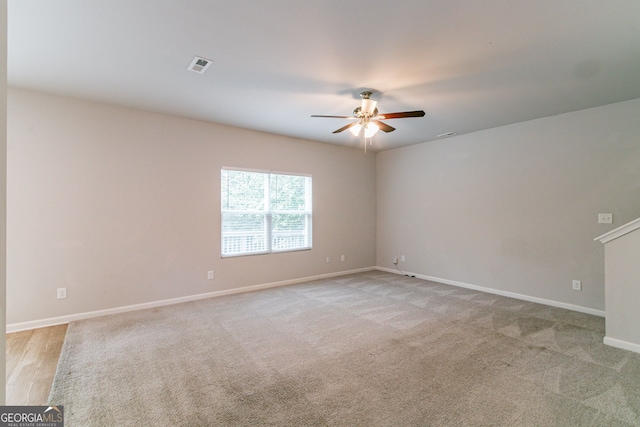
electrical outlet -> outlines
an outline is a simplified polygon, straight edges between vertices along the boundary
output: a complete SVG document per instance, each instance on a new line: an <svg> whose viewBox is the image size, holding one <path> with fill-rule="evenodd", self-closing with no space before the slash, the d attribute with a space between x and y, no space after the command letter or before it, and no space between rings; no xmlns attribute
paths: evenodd
<svg viewBox="0 0 640 427"><path fill-rule="evenodd" d="M581 291L582 290L581 281L577 280L573 280L572 283L572 289L577 291Z"/></svg>
<svg viewBox="0 0 640 427"><path fill-rule="evenodd" d="M327 256L326 259L326 263L330 263L331 261L331 257Z"/></svg>
<svg viewBox="0 0 640 427"><path fill-rule="evenodd" d="M67 288L65 287L63 288L58 288L57 291L57 299L66 299L67 297Z"/></svg>
<svg viewBox="0 0 640 427"><path fill-rule="evenodd" d="M598 223L605 224L612 224L613 222L613 214L611 213L602 213L598 214Z"/></svg>
<svg viewBox="0 0 640 427"><path fill-rule="evenodd" d="M214 278L214 271L208 271L207 278L209 280L213 280Z"/></svg>
<svg viewBox="0 0 640 427"><path fill-rule="evenodd" d="M402 262L406 262L406 260L405 255L401 255L400 261Z"/></svg>
<svg viewBox="0 0 640 427"><path fill-rule="evenodd" d="M345 255L341 255L340 261L343 262L345 261Z"/></svg>

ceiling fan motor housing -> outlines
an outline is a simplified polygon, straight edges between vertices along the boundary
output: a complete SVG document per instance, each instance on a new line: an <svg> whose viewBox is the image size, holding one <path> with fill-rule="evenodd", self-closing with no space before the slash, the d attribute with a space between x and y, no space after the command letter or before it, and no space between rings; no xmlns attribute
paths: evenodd
<svg viewBox="0 0 640 427"><path fill-rule="evenodd" d="M374 117L378 115L378 110L379 109L375 108L375 104L374 102L374 107L372 111L372 112L367 114L367 110L363 111L363 107L357 107L353 112L354 117L361 119L367 117Z"/></svg>

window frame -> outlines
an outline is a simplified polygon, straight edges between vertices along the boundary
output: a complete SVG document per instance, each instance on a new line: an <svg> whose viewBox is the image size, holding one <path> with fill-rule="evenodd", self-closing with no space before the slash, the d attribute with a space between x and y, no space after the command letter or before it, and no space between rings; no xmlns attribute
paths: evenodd
<svg viewBox="0 0 640 427"><path fill-rule="evenodd" d="M220 170L220 242L221 258L225 258L305 251L311 250L313 245L313 207L312 192L313 180L311 174L261 170L235 167L222 166ZM225 196L223 174L227 172L246 172L264 175L264 187L263 194L264 210L256 209L224 209L223 200ZM264 218L263 234L265 250L225 253L225 237L229 237L225 232L225 215L241 214L260 215ZM271 180L273 176L285 176L306 178L305 184L304 209L298 210L277 209L271 206ZM274 248L274 233L273 216L279 214L303 215L305 224L303 237L304 245L291 248ZM229 193L227 188L227 198Z"/></svg>

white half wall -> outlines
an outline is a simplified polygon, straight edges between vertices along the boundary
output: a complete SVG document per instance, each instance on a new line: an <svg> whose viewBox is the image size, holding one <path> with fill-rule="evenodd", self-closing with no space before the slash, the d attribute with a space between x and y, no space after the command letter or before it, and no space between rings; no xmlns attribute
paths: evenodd
<svg viewBox="0 0 640 427"><path fill-rule="evenodd" d="M8 94L7 323L15 324L164 301L257 285L375 267L375 155L355 149L273 135L19 89L9 87ZM310 174L313 178L313 249L309 251L220 259L220 167L227 166ZM56 288L67 287L68 299L56 300ZM209 269L215 272L215 280L206 280Z"/></svg>
<svg viewBox="0 0 640 427"><path fill-rule="evenodd" d="M604 311L604 248L594 238L640 216L640 99L540 119L383 152L377 156L377 266L393 269L393 257L406 257L398 266L403 270L426 276L600 311ZM613 213L614 224L598 224L598 213ZM582 281L582 291L572 291L572 280Z"/></svg>
<svg viewBox="0 0 640 427"><path fill-rule="evenodd" d="M640 218L597 239L605 246L605 270L606 288L605 292L606 310L606 334L604 343L640 353L640 311L637 306L640 299Z"/></svg>

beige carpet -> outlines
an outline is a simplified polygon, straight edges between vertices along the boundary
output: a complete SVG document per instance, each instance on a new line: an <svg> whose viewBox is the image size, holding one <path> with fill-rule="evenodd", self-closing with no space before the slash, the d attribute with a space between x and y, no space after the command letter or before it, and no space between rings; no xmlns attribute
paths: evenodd
<svg viewBox="0 0 640 427"><path fill-rule="evenodd" d="M70 323L49 402L64 406L68 427L101 426L599 426L640 426L640 355L602 345L604 320L597 317L387 273L376 271L302 284Z"/></svg>

